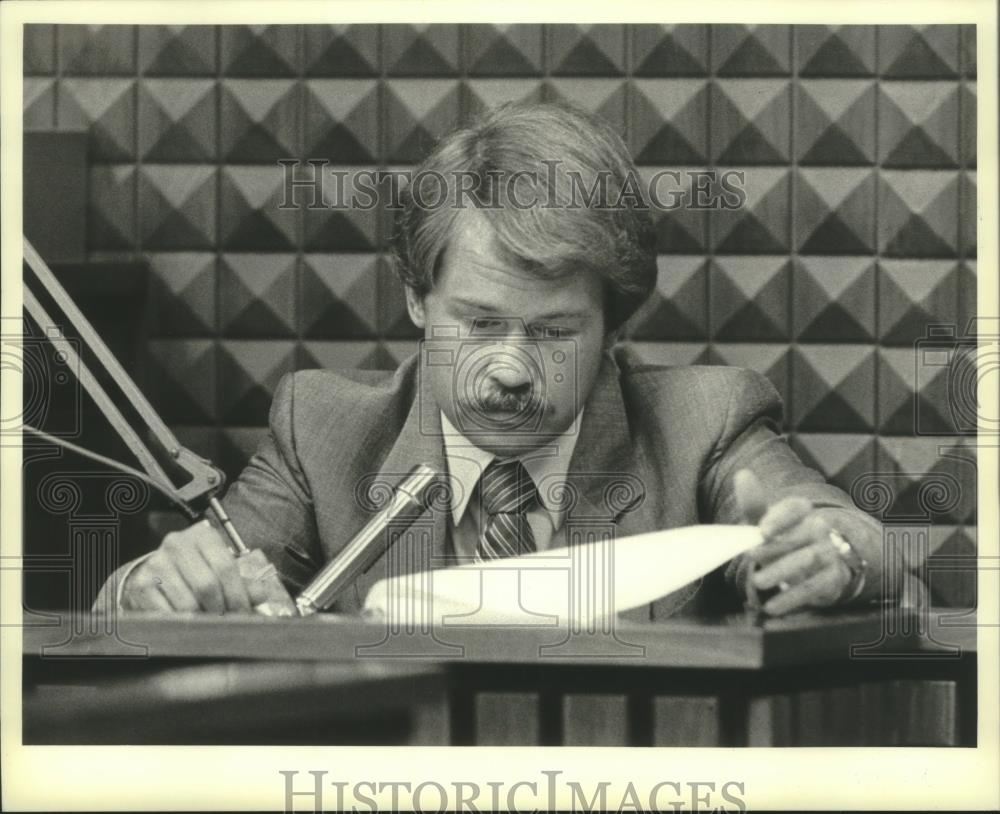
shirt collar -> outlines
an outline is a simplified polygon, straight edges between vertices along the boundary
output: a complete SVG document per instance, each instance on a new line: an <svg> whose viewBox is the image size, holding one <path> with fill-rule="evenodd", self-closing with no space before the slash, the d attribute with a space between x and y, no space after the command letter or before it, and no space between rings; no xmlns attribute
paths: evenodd
<svg viewBox="0 0 1000 814"><path fill-rule="evenodd" d="M566 431L552 442L518 457L536 486L544 484L538 493L539 502L550 514L554 529L561 527L565 512L564 503L561 509L556 486L565 482L574 450L583 413L583 409ZM442 412L440 417L444 443L444 451L452 486L451 509L454 524L459 524L482 472L496 456L475 446L462 435Z"/></svg>

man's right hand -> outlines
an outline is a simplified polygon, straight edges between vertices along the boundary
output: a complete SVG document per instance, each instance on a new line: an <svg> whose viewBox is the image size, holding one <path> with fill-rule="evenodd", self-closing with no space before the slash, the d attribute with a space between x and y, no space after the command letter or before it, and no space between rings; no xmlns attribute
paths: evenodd
<svg viewBox="0 0 1000 814"><path fill-rule="evenodd" d="M248 613L266 598L259 584L252 581L244 581L240 574L237 562L222 533L215 529L206 519L182 531L167 534L158 549L153 552L126 577L122 592L121 606L125 610L172 612Z"/></svg>

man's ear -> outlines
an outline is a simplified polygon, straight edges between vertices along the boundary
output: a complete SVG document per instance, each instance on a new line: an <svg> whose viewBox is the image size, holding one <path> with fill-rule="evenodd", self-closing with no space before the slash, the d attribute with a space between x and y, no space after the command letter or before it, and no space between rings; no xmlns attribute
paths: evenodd
<svg viewBox="0 0 1000 814"><path fill-rule="evenodd" d="M417 328L423 329L425 326L425 314L423 297L416 292L412 287L406 286L405 291L407 307L410 318Z"/></svg>

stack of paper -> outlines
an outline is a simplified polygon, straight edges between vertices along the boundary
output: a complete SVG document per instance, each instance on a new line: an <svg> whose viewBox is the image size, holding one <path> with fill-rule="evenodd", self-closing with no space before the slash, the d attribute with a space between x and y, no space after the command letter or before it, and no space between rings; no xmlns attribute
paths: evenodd
<svg viewBox="0 0 1000 814"><path fill-rule="evenodd" d="M520 556L386 578L373 585L366 598L365 609L387 619L393 625L417 626L482 625L571 625L590 627L614 615L658 599L703 576L734 557L762 543L762 537L756 526L700 525L587 543Z"/></svg>

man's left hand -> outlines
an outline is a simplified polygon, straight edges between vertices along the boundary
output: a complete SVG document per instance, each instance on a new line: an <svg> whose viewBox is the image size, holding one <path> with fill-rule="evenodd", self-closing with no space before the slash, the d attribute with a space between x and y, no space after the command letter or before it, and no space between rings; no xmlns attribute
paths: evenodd
<svg viewBox="0 0 1000 814"><path fill-rule="evenodd" d="M770 615L780 615L804 608L829 606L837 603L843 597L851 578L851 571L831 540L832 526L807 498L787 497L769 505L768 495L760 481L751 471L744 469L735 474L734 490L745 521L758 526L764 537L764 543L747 554L755 568L750 577L750 590L765 591L779 589L761 608Z"/></svg>

